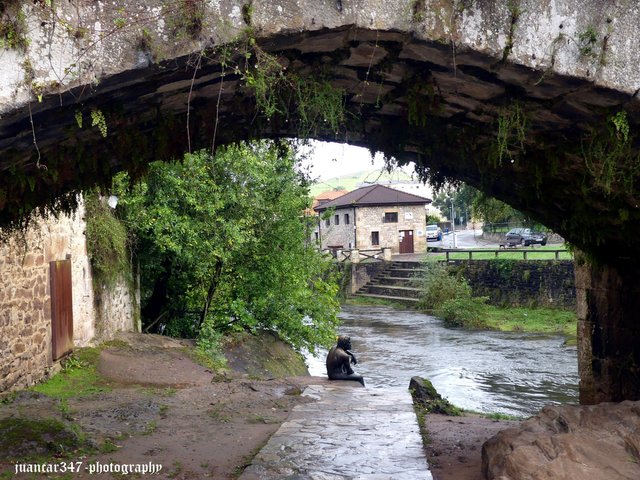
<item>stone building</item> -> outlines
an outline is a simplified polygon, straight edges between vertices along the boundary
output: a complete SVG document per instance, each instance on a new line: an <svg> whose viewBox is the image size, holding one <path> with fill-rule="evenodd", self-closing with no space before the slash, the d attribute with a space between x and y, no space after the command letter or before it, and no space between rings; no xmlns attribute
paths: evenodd
<svg viewBox="0 0 640 480"><path fill-rule="evenodd" d="M391 253L404 253L425 252L427 243L425 234L426 222L426 206L431 203L430 199L397 190L381 185L374 185L360 188L314 208L319 214L319 243L323 249L342 250L371 250L391 247Z"/></svg>
<svg viewBox="0 0 640 480"><path fill-rule="evenodd" d="M137 329L138 305L131 287L123 279L113 288L95 292L85 238L86 223L82 204L74 215L35 221L27 231L14 234L6 242L0 242L0 392L26 387L41 381L57 368L59 361L75 346L79 347L89 345L92 341L111 338L116 331L133 331Z"/></svg>

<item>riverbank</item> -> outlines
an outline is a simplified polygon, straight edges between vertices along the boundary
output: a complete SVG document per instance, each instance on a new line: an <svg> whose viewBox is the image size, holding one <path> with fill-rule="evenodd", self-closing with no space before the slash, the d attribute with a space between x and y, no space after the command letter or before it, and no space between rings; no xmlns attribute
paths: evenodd
<svg viewBox="0 0 640 480"><path fill-rule="evenodd" d="M295 374L302 361L296 354L271 338L263 338L259 341L276 355L262 358L255 351L255 345L238 342L228 343L226 352L230 369L223 372L214 372L194 362L191 343L153 335L128 334L97 348L79 349L62 373L37 388L10 395L0 403L0 478L21 478L15 472L15 462L54 463L65 461L81 462L84 467L98 463L103 465L154 464L162 467L160 478L192 479L197 478L232 479L237 476L287 417L294 406L310 400L300 395L307 385L328 381L322 378ZM113 478L110 474L98 475L83 471L64 476L37 476L32 478ZM297 364L293 370L272 372L268 366L274 363L291 365Z"/></svg>
<svg viewBox="0 0 640 480"><path fill-rule="evenodd" d="M481 473L482 461L481 455L482 444L502 430L516 426L521 422L513 420L493 419L478 414L466 413L462 416L450 416L439 414L427 414L424 418L424 428L426 432L425 443L425 448L429 464L434 480L484 480Z"/></svg>
<svg viewBox="0 0 640 480"><path fill-rule="evenodd" d="M190 343L152 335L126 335L120 339L97 348L79 350L64 372L40 388L11 395L0 404L0 478L20 478L15 473L15 461L42 462L78 461L85 466L98 463L118 465L152 463L163 466L159 478L191 479L196 478L234 479L240 474L259 450L287 418L293 407L311 400L299 394L309 385L329 383L324 377L274 375L267 366L275 359L260 360L254 353L255 343L237 342L229 344L226 352L230 369L222 374L216 374L192 360ZM481 416L448 417L428 415L429 442L425 446L435 480L480 479L480 445L510 422L494 422ZM295 364L295 357L273 344L270 348L284 364ZM99 475L85 471L57 478L113 478L110 474ZM43 475L32 478L56 478Z"/></svg>
<svg viewBox="0 0 640 480"><path fill-rule="evenodd" d="M565 336L569 344L575 344L575 339L577 335L577 314L573 311L561 309L543 308L509 307L501 307L484 304L479 312L480 317L473 322L473 326L469 325L462 327L467 329L512 332L559 334ZM345 305L362 306L386 306L394 309L403 310L408 309L406 304L390 300L362 297L350 297L343 302ZM432 315L427 312L422 312L426 315Z"/></svg>

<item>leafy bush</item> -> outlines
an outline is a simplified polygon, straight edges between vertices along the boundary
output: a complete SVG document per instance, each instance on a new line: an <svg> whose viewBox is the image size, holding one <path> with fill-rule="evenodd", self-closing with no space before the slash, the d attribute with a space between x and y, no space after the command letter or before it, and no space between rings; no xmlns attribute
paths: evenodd
<svg viewBox="0 0 640 480"><path fill-rule="evenodd" d="M425 265L426 270L421 282L422 291L418 306L423 310L431 311L437 316L443 319L446 325L452 327L483 328L487 326L484 319L488 297L473 297L471 288L464 278L450 273L445 265L439 263Z"/></svg>
<svg viewBox="0 0 640 480"><path fill-rule="evenodd" d="M461 277L451 275L445 265L439 264L428 264L425 266L426 270L421 282L422 291L418 307L423 310L435 311L441 307L446 301L461 298L467 298L471 297L471 289L467 282Z"/></svg>
<svg viewBox="0 0 640 480"><path fill-rule="evenodd" d="M487 326L484 318L486 303L489 297L475 297L467 296L452 299L445 301L435 312L438 317L442 318L447 326L454 327L477 328L484 328Z"/></svg>

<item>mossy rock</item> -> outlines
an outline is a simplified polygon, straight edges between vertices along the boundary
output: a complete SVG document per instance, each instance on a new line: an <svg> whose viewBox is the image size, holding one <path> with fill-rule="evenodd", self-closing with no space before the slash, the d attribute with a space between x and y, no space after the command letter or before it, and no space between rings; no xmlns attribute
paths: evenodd
<svg viewBox="0 0 640 480"><path fill-rule="evenodd" d="M303 356L279 338L274 332L262 331L255 334L244 332L235 333L226 338L224 347L228 368L258 378L279 378L291 376L305 376L309 375Z"/></svg>
<svg viewBox="0 0 640 480"><path fill-rule="evenodd" d="M422 408L428 413L438 413L453 416L460 416L462 413L460 409L452 404L438 393L433 385L429 380L416 376L411 378L409 387L413 400L414 404Z"/></svg>
<svg viewBox="0 0 640 480"><path fill-rule="evenodd" d="M9 417L0 420L0 451L6 460L23 460L65 456L81 447L83 442L78 434L64 423L53 418L35 419L16 417Z"/></svg>

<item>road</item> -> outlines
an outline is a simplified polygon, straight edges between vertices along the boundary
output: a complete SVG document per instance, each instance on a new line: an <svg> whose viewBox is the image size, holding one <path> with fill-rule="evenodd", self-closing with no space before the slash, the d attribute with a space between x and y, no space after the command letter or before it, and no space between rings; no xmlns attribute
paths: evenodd
<svg viewBox="0 0 640 480"><path fill-rule="evenodd" d="M491 248L489 249L499 248L499 244L481 238L482 233L481 229L467 229L463 230L456 230L455 234L456 238L457 248ZM435 241L429 241L428 246L432 247L453 248L453 233L445 234L440 242Z"/></svg>

